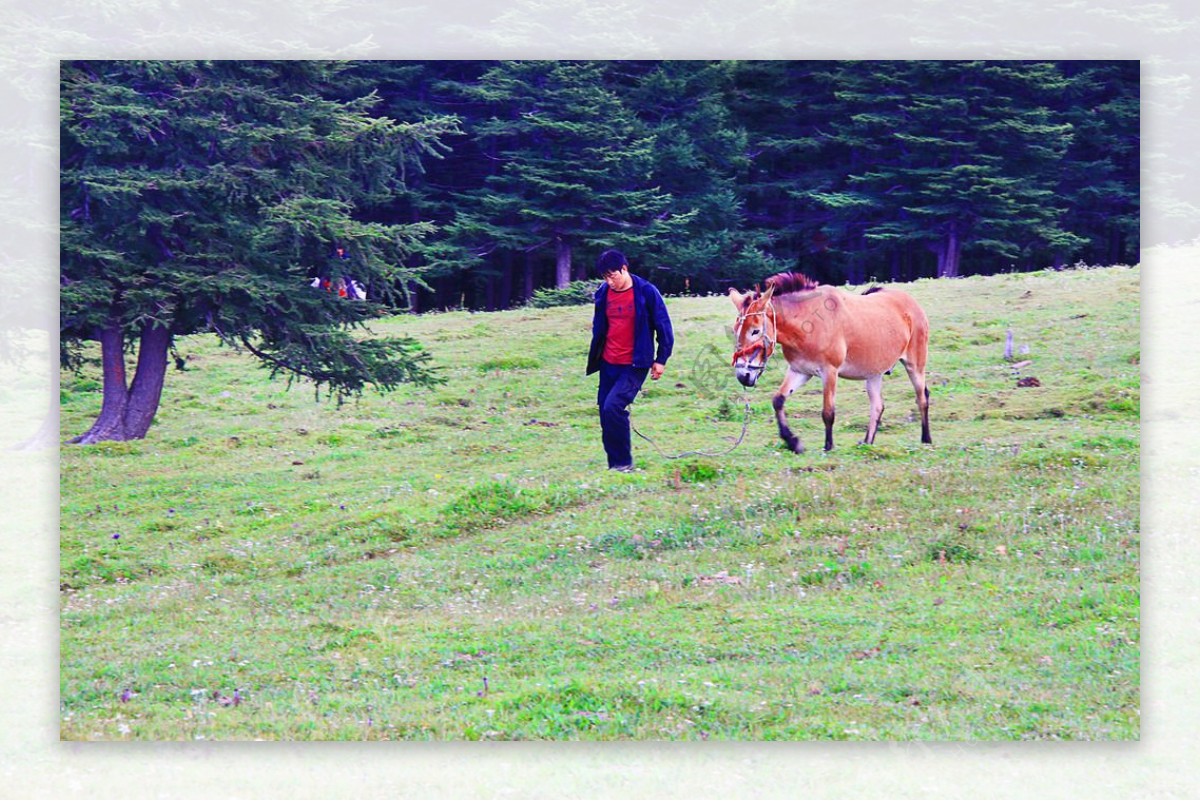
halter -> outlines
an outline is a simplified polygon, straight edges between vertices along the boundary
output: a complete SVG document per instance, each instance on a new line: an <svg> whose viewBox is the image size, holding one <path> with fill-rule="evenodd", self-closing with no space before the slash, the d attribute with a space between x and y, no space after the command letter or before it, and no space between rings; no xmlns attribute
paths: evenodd
<svg viewBox="0 0 1200 801"><path fill-rule="evenodd" d="M746 356L762 346L764 355L762 367L765 367L766 362L773 353L776 342L768 336L765 324L761 339L743 348L736 350L730 363L735 365L739 357ZM771 322L778 336L775 307L769 301L767 307L762 310L753 312L744 312L739 315L735 323L735 331L739 330L747 317L761 316L765 317L768 309L770 310Z"/></svg>

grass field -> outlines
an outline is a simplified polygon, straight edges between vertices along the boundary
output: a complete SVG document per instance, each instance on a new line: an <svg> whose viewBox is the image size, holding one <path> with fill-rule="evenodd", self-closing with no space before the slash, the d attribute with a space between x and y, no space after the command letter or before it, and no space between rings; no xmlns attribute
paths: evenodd
<svg viewBox="0 0 1200 801"><path fill-rule="evenodd" d="M747 740L1137 739L1139 735L1139 269L1110 268L922 282L907 287L930 314L933 447L920 446L911 387L901 370L884 380L886 411L875 447L859 447L868 410L861 382L841 381L834 452L822 454L819 381L793 396L787 408L809 452L798 457L781 448L769 400L784 371L777 358L754 391L745 442L726 456L670 459L635 437L636 473L607 473L595 409L595 377L583 376L591 308L436 314L379 321L375 332L415 335L431 350L448 383L431 390L406 389L335 405L284 383L207 336L179 342L189 369L169 375L158 419L145 441L61 449L61 737L72 740L420 739ZM664 379L647 387L633 408L634 424L665 452L728 449L742 430L742 390L727 372L732 305L717 298L668 298L678 342ZM63 437L84 431L99 407L99 373L62 376ZM1018 370L1001 358L1007 329L1014 331Z"/></svg>

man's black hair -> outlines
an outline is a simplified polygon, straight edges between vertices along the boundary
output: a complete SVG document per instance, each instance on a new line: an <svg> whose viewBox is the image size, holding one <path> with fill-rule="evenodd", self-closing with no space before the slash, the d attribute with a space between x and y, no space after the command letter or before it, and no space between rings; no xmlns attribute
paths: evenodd
<svg viewBox="0 0 1200 801"><path fill-rule="evenodd" d="M596 269L598 276L603 278L612 273L619 272L622 268L627 266L628 262L625 256L621 251L614 249L609 249L602 253L597 260Z"/></svg>

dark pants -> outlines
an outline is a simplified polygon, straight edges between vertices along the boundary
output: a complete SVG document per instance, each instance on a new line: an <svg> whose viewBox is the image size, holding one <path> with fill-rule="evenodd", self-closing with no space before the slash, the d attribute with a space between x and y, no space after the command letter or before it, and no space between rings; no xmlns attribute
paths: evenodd
<svg viewBox="0 0 1200 801"><path fill-rule="evenodd" d="M649 373L648 369L628 366L614 365L601 361L599 372L598 404L602 430L602 439L610 468L632 466L631 439L628 407L634 400Z"/></svg>

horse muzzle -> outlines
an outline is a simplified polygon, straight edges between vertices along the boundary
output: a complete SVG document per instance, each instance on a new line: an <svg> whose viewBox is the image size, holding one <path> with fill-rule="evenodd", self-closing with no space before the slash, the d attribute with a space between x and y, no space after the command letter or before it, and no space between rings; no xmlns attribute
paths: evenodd
<svg viewBox="0 0 1200 801"><path fill-rule="evenodd" d="M757 366L746 364L734 365L735 376L739 382L746 387L753 387L765 369L765 364Z"/></svg>

